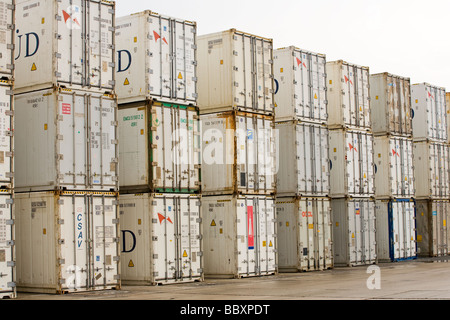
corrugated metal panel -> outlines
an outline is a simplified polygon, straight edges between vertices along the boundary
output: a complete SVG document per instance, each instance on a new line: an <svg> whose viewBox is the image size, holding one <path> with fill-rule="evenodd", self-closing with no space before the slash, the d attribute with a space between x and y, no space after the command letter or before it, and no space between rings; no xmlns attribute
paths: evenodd
<svg viewBox="0 0 450 320"><path fill-rule="evenodd" d="M15 271L16 267L15 264L16 260L15 255L15 240L14 211L13 198L12 194L5 190L4 192L0 193L0 276L0 299L7 297L12 298L16 297L15 277L16 279Z"/></svg>
<svg viewBox="0 0 450 320"><path fill-rule="evenodd" d="M326 60L326 55L316 53L292 47L279 49L274 52L275 99L276 106L275 119L277 121L299 120L326 123L328 118L327 107Z"/></svg>
<svg viewBox="0 0 450 320"><path fill-rule="evenodd" d="M275 208L275 202L273 197L255 196L234 196L210 196L202 198L202 216L204 235L204 251L205 277L247 277L277 274L277 248Z"/></svg>
<svg viewBox="0 0 450 320"><path fill-rule="evenodd" d="M115 66L114 47L115 3L110 1L82 0L41 0L37 3L32 0L19 0L16 5L15 82L16 93L49 88L59 85L80 89L97 89L103 91L110 91L114 90Z"/></svg>
<svg viewBox="0 0 450 320"><path fill-rule="evenodd" d="M14 75L14 58L13 54L14 50L14 27L15 19L14 0L2 0L0 3L0 32L1 36L0 41L0 52L2 53L0 56L0 79L7 79L12 80Z"/></svg>
<svg viewBox="0 0 450 320"><path fill-rule="evenodd" d="M135 195L120 195L120 214L122 242L121 265L121 275L122 283L137 284L160 284L199 281L203 280L203 265L202 238L200 212L201 200L199 196L183 194L139 194Z"/></svg>
<svg viewBox="0 0 450 320"><path fill-rule="evenodd" d="M117 200L117 196L111 193L65 192L58 195L52 192L15 193L16 219L16 238L21 240L16 242L17 262L17 284L19 291L28 292L59 293L111 289L120 288L119 273L119 254Z"/></svg>
<svg viewBox="0 0 450 320"><path fill-rule="evenodd" d="M198 70L199 78L198 86L199 94L198 103L201 114L234 110L239 110L247 112L255 112L267 114L274 114L273 50L273 39L268 39L232 29L222 32L205 35L198 37Z"/></svg>
<svg viewBox="0 0 450 320"><path fill-rule="evenodd" d="M198 110L193 107L145 101L127 106L121 105L119 112L119 143L120 147L119 158L120 167L119 180L121 192L131 193L136 192L178 192L191 193L200 191L200 167L201 161L200 138L200 122L198 118Z"/></svg>
<svg viewBox="0 0 450 320"><path fill-rule="evenodd" d="M277 198L276 202L277 214L277 234L279 271L308 271L329 269L333 267L332 236L331 232L332 228L332 222L330 202L330 198Z"/></svg>
<svg viewBox="0 0 450 320"><path fill-rule="evenodd" d="M116 35L118 63L116 70L117 82L116 88L120 103L125 103L148 99L184 104L196 104L197 96L196 48L197 44L196 37L197 27L195 22L188 21L160 15L150 11L145 11L116 19L117 29Z"/></svg>
<svg viewBox="0 0 450 320"><path fill-rule="evenodd" d="M3 188L12 189L13 185L14 158L13 153L14 147L13 143L14 129L14 122L13 117L14 113L13 82L9 81L0 80L0 184Z"/></svg>

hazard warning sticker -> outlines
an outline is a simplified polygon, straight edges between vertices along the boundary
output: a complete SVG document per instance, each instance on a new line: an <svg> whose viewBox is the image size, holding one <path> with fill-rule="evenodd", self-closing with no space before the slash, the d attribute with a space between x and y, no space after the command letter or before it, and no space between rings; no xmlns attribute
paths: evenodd
<svg viewBox="0 0 450 320"><path fill-rule="evenodd" d="M67 103L62 103L62 114L69 115L71 114L71 105Z"/></svg>

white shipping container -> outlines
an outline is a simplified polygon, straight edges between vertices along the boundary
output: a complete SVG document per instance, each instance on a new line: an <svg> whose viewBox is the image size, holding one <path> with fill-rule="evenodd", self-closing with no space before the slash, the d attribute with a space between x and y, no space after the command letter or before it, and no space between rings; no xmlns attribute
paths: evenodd
<svg viewBox="0 0 450 320"><path fill-rule="evenodd" d="M201 114L234 110L270 114L274 114L273 40L231 29L226 31L205 35L198 37L198 103Z"/></svg>
<svg viewBox="0 0 450 320"><path fill-rule="evenodd" d="M16 287L15 283L16 279L15 252L15 236L14 213L13 196L7 191L5 190L0 193L0 276L0 299L5 298L16 298Z"/></svg>
<svg viewBox="0 0 450 320"><path fill-rule="evenodd" d="M14 140L13 136L14 130L14 122L13 117L14 107L13 82L4 80L0 80L0 188L13 189L14 155L13 157L14 146L13 144Z"/></svg>
<svg viewBox="0 0 450 320"><path fill-rule="evenodd" d="M116 22L117 63L116 74L117 83L116 88L120 104L150 99L175 103L190 104L196 105L197 98L196 49L196 35L197 27L195 22L163 16L149 10L118 18Z"/></svg>
<svg viewBox="0 0 450 320"><path fill-rule="evenodd" d="M446 93L446 108L447 126L447 142L450 143L450 93Z"/></svg>
<svg viewBox="0 0 450 320"><path fill-rule="evenodd" d="M0 0L0 53L1 51L0 60L0 79L7 79L12 80L14 73L14 31L15 15L14 4L14 0Z"/></svg>
<svg viewBox="0 0 450 320"><path fill-rule="evenodd" d="M398 199L394 200L376 200L376 232L377 253L378 261L385 262L407 260L416 258L417 254L416 243L416 227L415 204L413 200L409 199Z"/></svg>
<svg viewBox="0 0 450 320"><path fill-rule="evenodd" d="M327 196L330 191L330 179L328 137L328 131L327 127L323 125L293 121L275 123L275 127L281 142L278 147L279 149L279 169L277 175L277 189L276 191L278 196Z"/></svg>
<svg viewBox="0 0 450 320"><path fill-rule="evenodd" d="M377 198L415 198L414 162L414 148L412 138L408 138L403 136L374 136L374 143L375 173L375 194Z"/></svg>
<svg viewBox="0 0 450 320"><path fill-rule="evenodd" d="M450 231L448 225L450 218L450 202L447 198L446 200L416 200L416 217L417 239L417 252L418 256L430 257L437 256L447 256L450 252Z"/></svg>
<svg viewBox="0 0 450 320"><path fill-rule="evenodd" d="M328 117L328 124L330 129L341 128L362 128L370 130L372 125L371 120L370 101L369 78L369 68L353 64L341 60L327 63L326 66L327 73Z"/></svg>
<svg viewBox="0 0 450 320"><path fill-rule="evenodd" d="M202 195L243 193L247 194L258 194L269 195L276 192L276 178L277 164L275 134L273 117L257 114L238 112L227 112L201 116L202 130Z"/></svg>
<svg viewBox="0 0 450 320"><path fill-rule="evenodd" d="M327 106L326 59L326 55L311 52L291 46L292 47L278 49L274 51L275 102L276 107L275 118L276 121L298 120L311 121L322 123L327 123L328 116L327 111Z"/></svg>
<svg viewBox="0 0 450 320"><path fill-rule="evenodd" d="M117 137L117 102L116 97L99 93L56 88L15 95L15 140L17 141L15 151L15 187L17 192L57 190L91 190L106 191L117 190L118 186L117 169L118 158Z"/></svg>
<svg viewBox="0 0 450 320"><path fill-rule="evenodd" d="M16 0L15 73L15 93L21 93L34 90L50 88L57 85L79 89L97 89L103 91L114 91L115 65L114 48L115 2L100 0Z"/></svg>
<svg viewBox="0 0 450 320"><path fill-rule="evenodd" d="M414 141L414 173L416 181L416 198L434 198L441 199L450 197L449 152L449 145L445 143L422 141Z"/></svg>
<svg viewBox="0 0 450 320"><path fill-rule="evenodd" d="M117 201L117 196L113 193L66 192L59 194L52 192L38 192L34 193L15 193L16 230L17 282L18 291L27 292L55 293L59 294L95 290L120 289L119 270L119 249Z"/></svg>
<svg viewBox="0 0 450 320"><path fill-rule="evenodd" d="M428 139L443 142L448 142L446 96L445 88L439 87L426 83L424 83L411 85L411 97L413 113L413 117L412 121L413 125L413 135L414 139L419 140Z"/></svg>
<svg viewBox="0 0 450 320"><path fill-rule="evenodd" d="M197 109L193 107L163 103L144 101L143 102L127 105L121 105L119 112L119 143L120 147L119 158L120 169L119 182L121 192L181 192L190 193L199 192L201 187L200 178L201 151L200 138L200 123Z"/></svg>
<svg viewBox="0 0 450 320"><path fill-rule="evenodd" d="M272 275L277 273L277 247L276 228L275 201L273 197L257 196L211 196L202 198L202 212L204 252L204 269L205 277L232 277L236 278L258 276Z"/></svg>
<svg viewBox="0 0 450 320"><path fill-rule="evenodd" d="M369 198L342 198L338 199L331 199L332 214L333 220L333 236L334 266L352 266L373 264L377 262L376 239L376 224L375 201Z"/></svg>
<svg viewBox="0 0 450 320"><path fill-rule="evenodd" d="M330 197L357 196L375 196L375 182L373 150L373 134L363 131L337 130L329 130L330 183Z"/></svg>
<svg viewBox="0 0 450 320"><path fill-rule="evenodd" d="M380 134L394 134L412 137L411 97L411 87L409 78L386 73L377 74L370 75L371 116L372 120L372 130L375 135Z"/></svg>
<svg viewBox="0 0 450 320"><path fill-rule="evenodd" d="M121 277L122 283L131 284L147 284L151 285L203 281L203 262L201 222L200 213L201 201L199 196L184 194L147 194L125 195L120 195L120 221L122 249L121 256Z"/></svg>
<svg viewBox="0 0 450 320"><path fill-rule="evenodd" d="M332 236L332 222L330 198L318 198L306 197L304 198L277 198L276 204L277 220L278 268L282 272L297 271L308 271L329 269L333 267Z"/></svg>

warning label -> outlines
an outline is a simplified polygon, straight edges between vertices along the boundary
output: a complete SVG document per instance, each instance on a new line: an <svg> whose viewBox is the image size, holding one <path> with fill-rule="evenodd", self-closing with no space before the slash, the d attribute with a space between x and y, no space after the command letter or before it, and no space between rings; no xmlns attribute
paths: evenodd
<svg viewBox="0 0 450 320"><path fill-rule="evenodd" d="M69 115L71 114L71 105L67 103L63 103L62 106L62 114Z"/></svg>

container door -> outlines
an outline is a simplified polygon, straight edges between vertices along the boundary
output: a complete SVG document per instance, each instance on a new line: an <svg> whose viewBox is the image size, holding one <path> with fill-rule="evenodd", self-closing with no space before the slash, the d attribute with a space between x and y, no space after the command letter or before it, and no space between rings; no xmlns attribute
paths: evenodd
<svg viewBox="0 0 450 320"><path fill-rule="evenodd" d="M362 194L367 195L372 195L374 192L374 169L373 162L374 164L373 153L373 136L370 134L361 134L361 140L362 145L360 149L362 150L361 157L362 155L362 175L361 179L362 183Z"/></svg>
<svg viewBox="0 0 450 320"><path fill-rule="evenodd" d="M410 197L414 197L415 193L415 187L414 164L414 150L413 141L410 139L405 139L404 142L405 147L406 151L404 153L406 157L406 160L404 166L403 166L405 171L406 169L405 180L407 193L406 195Z"/></svg>
<svg viewBox="0 0 450 320"><path fill-rule="evenodd" d="M272 120L265 118L258 118L256 123L257 141L257 179L258 184L257 187L259 192L266 194L270 194L274 190L276 183L277 161L275 147L276 149L275 132Z"/></svg>
<svg viewBox="0 0 450 320"><path fill-rule="evenodd" d="M237 249L239 253L238 258L238 273L241 275L254 275L259 274L259 262L257 253L258 249L257 247L258 243L257 239L258 235L256 233L258 229L258 212L257 201L252 197L246 197L248 198L238 200L237 205L238 205L237 210L238 214L237 219Z"/></svg>
<svg viewBox="0 0 450 320"><path fill-rule="evenodd" d="M288 199L279 199L276 204L277 222L277 241L279 250L278 255L278 259L280 268L288 268L301 269L302 257L301 259L302 247L302 235L303 233L301 229L301 214L297 219L297 215L302 211L295 205L295 201L290 198ZM301 203L299 205L301 208Z"/></svg>
<svg viewBox="0 0 450 320"><path fill-rule="evenodd" d="M389 178L390 182L391 189L391 193L393 196L397 196L401 195L402 191L402 172L400 171L404 170L402 166L401 159L400 157L402 153L400 150L399 140L395 138L389 138L389 144L388 148L390 163L388 170L390 170Z"/></svg>
<svg viewBox="0 0 450 320"><path fill-rule="evenodd" d="M346 64L341 65L342 78L341 79L343 94L342 92L343 110L343 120L344 124L349 125L355 125L355 121L354 106L355 105L354 98L354 89L353 68Z"/></svg>
<svg viewBox="0 0 450 320"><path fill-rule="evenodd" d="M258 153L257 150L257 132L255 129L256 121L253 117L237 116L236 119L236 137L238 142L236 151L237 157L238 176L237 177L237 187L248 192L257 190L256 172L257 158Z"/></svg>
<svg viewBox="0 0 450 320"><path fill-rule="evenodd" d="M233 96L235 97L235 103L251 111L256 109L254 98L252 72L255 70L252 52L252 43L251 38L242 34L233 33L232 36L233 51L232 64L237 72L234 72L234 83L232 84L234 92Z"/></svg>
<svg viewBox="0 0 450 320"><path fill-rule="evenodd" d="M405 257L410 258L416 256L416 226L415 207L414 202L404 202L405 211L406 229L406 234L405 238L406 248Z"/></svg>
<svg viewBox="0 0 450 320"><path fill-rule="evenodd" d="M258 206L259 208L257 221L258 223L258 234L257 238L258 242L257 247L259 250L258 254L259 260L259 272L262 274L267 274L275 271L276 258L275 255L276 248L275 235L275 221L274 200L263 197L256 200L259 202Z"/></svg>
<svg viewBox="0 0 450 320"><path fill-rule="evenodd" d="M326 122L327 120L326 89L325 62L326 64L325 58L318 55L313 54L309 54L308 56L310 68L311 86L311 97L312 113L311 117L317 121Z"/></svg>
<svg viewBox="0 0 450 320"><path fill-rule="evenodd" d="M298 250L298 263L301 270L309 270L309 256L310 250L309 245L308 228L307 199L302 199L297 202L299 203L298 208L298 237L299 241ZM280 248L281 250L281 243Z"/></svg>
<svg viewBox="0 0 450 320"><path fill-rule="evenodd" d="M450 251L449 248L449 240L450 234L449 230L448 223L450 216L450 202L446 201L445 200L442 204L442 208L441 223L440 222L441 228L441 246L440 255L448 255Z"/></svg>
<svg viewBox="0 0 450 320"><path fill-rule="evenodd" d="M13 248L12 243L14 234L13 233L13 226L11 200L11 195L1 195L0 198L0 274L2 275L0 278L0 299L4 293L5 295L9 292L13 292L14 269L15 269L12 263L14 260Z"/></svg>
<svg viewBox="0 0 450 320"><path fill-rule="evenodd" d="M358 153L359 145L357 137L357 134L346 132L345 135L345 143L346 157L345 157L347 169L346 171L347 177L344 177L344 179L347 179L347 192L352 195L356 194L359 189L359 182L358 184L359 176L359 160Z"/></svg>
<svg viewBox="0 0 450 320"><path fill-rule="evenodd" d="M317 253L315 234L316 222L315 224L314 218L315 212L313 212L314 208L312 199L307 198L303 200L300 200L299 218L301 229L300 231L299 229L301 241L299 249L301 254L300 255L300 261L302 270L314 270L315 264L315 260Z"/></svg>
<svg viewBox="0 0 450 320"><path fill-rule="evenodd" d="M328 144L328 131L325 127L316 126L311 128L313 129L312 135L312 139L313 157L312 155L314 170L315 174L313 182L313 187L314 194L321 195L327 195L329 190L329 167Z"/></svg>
<svg viewBox="0 0 450 320"><path fill-rule="evenodd" d="M309 140L307 140L308 132L308 127L304 124L298 124L296 127L296 146L297 150L296 154L297 168L297 177L298 190L300 194L304 194L308 192L309 183L308 182L308 176L311 172L310 167L310 149Z"/></svg>
<svg viewBox="0 0 450 320"><path fill-rule="evenodd" d="M0 39L0 52L2 52L2 55L0 55L0 78L5 76L9 78L12 76L13 64L14 59L13 54L13 32L14 16L14 12L12 8L13 0L3 0L0 4L0 33L2 36Z"/></svg>
<svg viewBox="0 0 450 320"><path fill-rule="evenodd" d="M361 262L368 263L371 259L371 233L370 218L371 210L369 201L361 201L360 204L360 213L359 213L361 225L361 235L360 233L361 240L361 244L362 248L361 249L362 253L361 258Z"/></svg>
<svg viewBox="0 0 450 320"><path fill-rule="evenodd" d="M258 110L264 112L271 111L273 108L273 86L272 51L272 43L262 38L253 38L255 58L256 63L254 72L255 76L255 94Z"/></svg>
<svg viewBox="0 0 450 320"><path fill-rule="evenodd" d="M11 167L12 145L12 140L13 124L11 116L12 100L12 87L0 85L0 154L0 181L6 182L7 186L10 187L11 179L10 173L12 172ZM0 31L1 29L1 14L0 16ZM1 9L1 2L0 7Z"/></svg>
<svg viewBox="0 0 450 320"><path fill-rule="evenodd" d="M310 104L310 99L309 76L307 62L308 64L307 54L300 51L295 51L293 59L294 59L294 100L296 102L295 107L296 114L298 118L310 118L312 115L312 107Z"/></svg>
<svg viewBox="0 0 450 320"><path fill-rule="evenodd" d="M348 217L348 244L349 264L352 265L358 264L360 260L358 255L359 245L359 229L358 225L360 225L360 216L361 210L360 212L359 202L354 201L350 201L347 206L348 212L347 211Z"/></svg>

